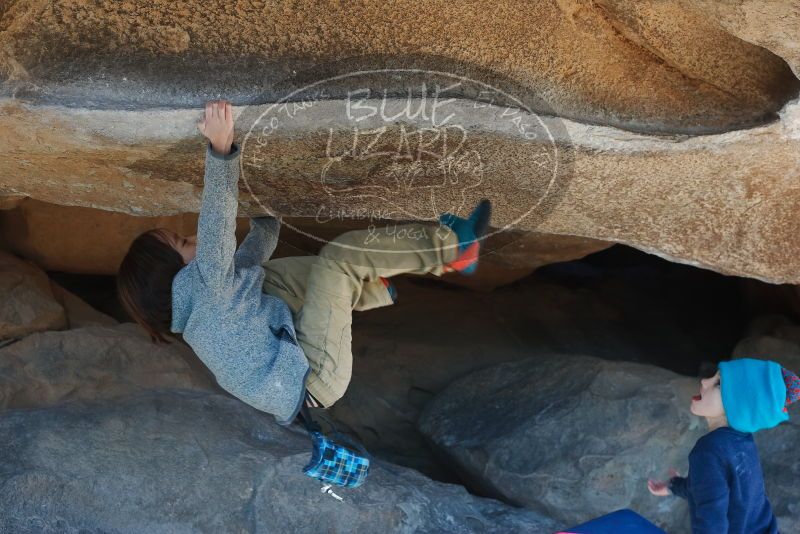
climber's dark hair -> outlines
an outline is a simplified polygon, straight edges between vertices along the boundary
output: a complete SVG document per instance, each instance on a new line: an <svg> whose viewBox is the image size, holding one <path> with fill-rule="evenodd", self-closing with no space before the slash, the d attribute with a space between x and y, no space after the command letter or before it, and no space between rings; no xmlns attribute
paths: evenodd
<svg viewBox="0 0 800 534"><path fill-rule="evenodd" d="M120 264L116 278L116 287L119 300L125 310L132 319L145 329L154 343L162 342L169 343L168 337L175 336L170 330L172 315L172 283L176 274L185 265L182 256L166 242L168 237L164 229L156 228L140 234L132 243L127 253Z"/></svg>

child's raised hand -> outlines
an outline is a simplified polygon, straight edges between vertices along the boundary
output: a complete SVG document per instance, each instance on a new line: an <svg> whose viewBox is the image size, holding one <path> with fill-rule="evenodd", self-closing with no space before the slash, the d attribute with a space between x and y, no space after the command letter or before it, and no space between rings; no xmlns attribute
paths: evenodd
<svg viewBox="0 0 800 534"><path fill-rule="evenodd" d="M223 99L222 100L210 101L206 104L204 118L196 124L199 130L210 142L214 151L220 154L225 155L229 154L233 140L234 126L231 103Z"/></svg>
<svg viewBox="0 0 800 534"><path fill-rule="evenodd" d="M669 486L669 482L660 481L658 480L648 479L647 485L649 490L653 495L658 496L666 496L670 495Z"/></svg>
<svg viewBox="0 0 800 534"><path fill-rule="evenodd" d="M648 483L647 483L649 491L654 495L659 496L667 496L671 494L669 487L669 480L663 481L648 479ZM674 477L680 476L677 470L670 468L669 473L670 480Z"/></svg>

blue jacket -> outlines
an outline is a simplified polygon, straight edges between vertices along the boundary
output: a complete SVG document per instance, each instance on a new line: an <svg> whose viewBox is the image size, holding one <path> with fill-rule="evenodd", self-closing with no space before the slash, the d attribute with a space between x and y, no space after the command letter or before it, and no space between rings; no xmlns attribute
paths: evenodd
<svg viewBox="0 0 800 534"><path fill-rule="evenodd" d="M273 414L279 424L289 424L299 412L305 393L305 381L310 369L304 353L297 343L291 311L282 299L262 292L262 283L265 275L262 265L274 253L281 222L271 216L250 219L250 231L237 251L235 233L238 202L239 148L234 142L230 154L223 156L213 153L209 142L206 147L204 185L198 222L196 257L177 273L172 282L172 333L182 333L184 339L215 376L219 385L237 398L262 411Z"/></svg>
<svg viewBox="0 0 800 534"><path fill-rule="evenodd" d="M687 477L673 477L670 482L670 489L674 494L688 499L690 507L692 534L778 534L777 522L765 493L763 475L756 446L752 434L741 432L729 427L720 427L698 439L689 456L689 472Z"/></svg>

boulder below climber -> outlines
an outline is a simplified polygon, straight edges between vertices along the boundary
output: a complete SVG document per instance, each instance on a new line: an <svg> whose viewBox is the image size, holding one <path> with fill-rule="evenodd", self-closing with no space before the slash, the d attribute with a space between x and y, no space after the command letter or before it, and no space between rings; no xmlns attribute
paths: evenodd
<svg viewBox="0 0 800 534"><path fill-rule="evenodd" d="M98 399L119 398L142 390L168 387L219 391L211 374L184 343L177 342L167 345L155 345L138 325L130 322L112 326L94 326L68 330L33 333L0 350L0 409L41 407L79 399Z"/></svg>
<svg viewBox="0 0 800 534"><path fill-rule="evenodd" d="M232 399L211 393L182 391L152 391L112 402L74 402L51 408L0 412L0 486L0 530L7 532L123 531L130 532L340 532L367 533L381 532L524 533L553 532L564 526L529 510L520 510L495 501L469 495L462 487L434 482L409 468L373 466L365 484L359 488L336 490L342 501L320 492L321 484L301 472L310 457L311 442L300 427L281 428L270 417Z"/></svg>

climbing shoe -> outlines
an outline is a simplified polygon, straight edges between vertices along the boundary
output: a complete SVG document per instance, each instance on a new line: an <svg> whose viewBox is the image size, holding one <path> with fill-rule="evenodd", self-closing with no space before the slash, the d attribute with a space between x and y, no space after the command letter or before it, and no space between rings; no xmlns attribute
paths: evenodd
<svg viewBox="0 0 800 534"><path fill-rule="evenodd" d="M480 245L480 239L486 234L491 216L491 202L487 199L482 199L466 219L447 213L442 214L439 219L441 224L449 227L456 233L458 240L458 254L455 260L444 265L444 272L451 272L455 271L468 275L474 274L477 268Z"/></svg>
<svg viewBox="0 0 800 534"><path fill-rule="evenodd" d="M397 299L397 293L396 286L388 279L383 277L379 277L379 278L386 288L390 295L392 299L393 303L395 303Z"/></svg>

